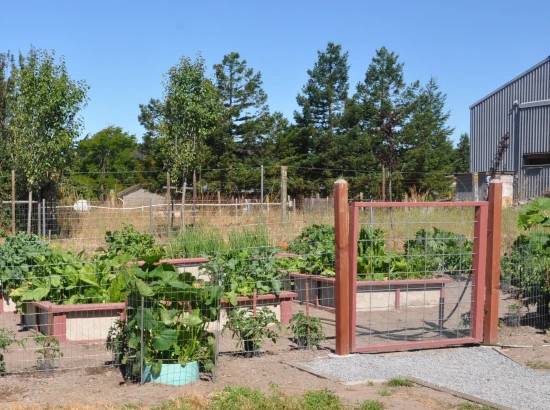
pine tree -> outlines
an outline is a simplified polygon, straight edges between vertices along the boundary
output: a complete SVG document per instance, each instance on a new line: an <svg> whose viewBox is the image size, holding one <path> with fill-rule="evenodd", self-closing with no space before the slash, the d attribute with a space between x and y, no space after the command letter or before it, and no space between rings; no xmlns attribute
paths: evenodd
<svg viewBox="0 0 550 410"><path fill-rule="evenodd" d="M455 150L455 158L454 171L457 173L466 173L470 172L470 141L468 132L461 134L459 142Z"/></svg>
<svg viewBox="0 0 550 410"><path fill-rule="evenodd" d="M318 51L318 60L314 65L314 69L306 71L310 78L297 97L297 102L303 112L294 112L296 124L303 127L311 126L317 129L326 130L331 135L338 130L340 118L344 110L349 88L349 77L348 52L342 52L342 46L329 42L324 52Z"/></svg>
<svg viewBox="0 0 550 410"><path fill-rule="evenodd" d="M241 157L247 156L246 150L255 148L257 140L267 131L264 123L269 112L267 101L268 97L262 87L263 83L260 72L254 72L254 69L247 66L247 61L240 58L240 54L235 51L224 56L221 64L214 64L216 85L219 90L226 109L227 126L226 130L231 138L227 143L232 145L232 149L236 149Z"/></svg>
<svg viewBox="0 0 550 410"><path fill-rule="evenodd" d="M268 96L264 90L261 72L257 72L236 52L232 52L224 56L222 63L213 65L215 76L215 83L220 93L225 107L224 122L218 133L208 141L208 145L211 150L211 160L220 168L231 168L237 165L251 167L258 167L263 164L268 155L265 151L271 145L269 132L272 124L275 119L270 115L267 103ZM242 172L235 171L230 173L224 173L211 174L209 178L218 178L227 189L237 189L239 184L248 185L256 181L250 182Z"/></svg>
<svg viewBox="0 0 550 410"><path fill-rule="evenodd" d="M399 62L399 56L383 47L375 52L376 53L366 73L364 82L358 84L355 98L362 107L362 118L359 125L372 136L374 150L381 162L390 173L389 186L390 200L392 200L392 174L396 170L406 148L405 136L403 130L410 118L413 110L417 90L419 86L418 81L408 86L404 80L403 68L404 64Z"/></svg>
<svg viewBox="0 0 550 410"><path fill-rule="evenodd" d="M293 135L298 138L298 145L303 148L297 155L303 159L297 164L304 167L325 169L334 168L334 157L330 153L334 146L335 136L344 132L341 123L348 95L349 85L349 77L348 52L343 52L341 45L329 42L325 51L318 51L318 59L315 63L313 69L308 70L309 80L297 97L297 103L301 110L294 112L294 118L298 129ZM305 178L312 180L311 189L316 192L323 187L330 186L334 177L331 172L314 170L310 172L305 172Z"/></svg>
<svg viewBox="0 0 550 410"><path fill-rule="evenodd" d="M449 174L453 172L453 150L452 143L449 138L454 129L447 125L451 113L445 110L446 95L441 92L435 78L431 78L426 86L421 90L415 103L410 122L406 126L404 130L409 148L406 153L404 167L407 173L407 184L410 188L414 185L417 191L438 196L446 194L450 188Z"/></svg>

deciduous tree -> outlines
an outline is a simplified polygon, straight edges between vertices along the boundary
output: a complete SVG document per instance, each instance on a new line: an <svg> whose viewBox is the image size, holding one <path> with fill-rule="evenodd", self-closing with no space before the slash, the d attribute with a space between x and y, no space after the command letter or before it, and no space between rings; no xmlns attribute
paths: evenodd
<svg viewBox="0 0 550 410"><path fill-rule="evenodd" d="M29 201L32 201L32 191L49 179L52 188L53 180L59 177L64 169L70 164L75 140L82 130L83 122L78 113L87 105L87 84L83 81L75 81L70 78L63 56L56 62L55 53L32 48L26 56L20 53L17 60L11 58L9 76L13 84L7 96L7 131L9 135L7 146L13 166L26 181L29 193ZM29 206L28 229L30 232L31 210ZM55 200L51 189L50 201Z"/></svg>

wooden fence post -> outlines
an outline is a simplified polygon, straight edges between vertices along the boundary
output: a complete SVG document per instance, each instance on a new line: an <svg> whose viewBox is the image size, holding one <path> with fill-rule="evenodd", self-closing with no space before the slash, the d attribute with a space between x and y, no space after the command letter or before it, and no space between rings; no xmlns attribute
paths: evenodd
<svg viewBox="0 0 550 410"><path fill-rule="evenodd" d="M287 214L288 210L287 206L287 166L281 166L281 201L281 223L284 224L287 222Z"/></svg>
<svg viewBox="0 0 550 410"><path fill-rule="evenodd" d="M344 179L339 179L334 184L334 205L335 227L335 263L336 271L335 290L336 324L336 355L348 355L350 350L349 337L350 333L349 328L350 315L349 284L350 280L349 276L349 217L348 194L348 184Z"/></svg>
<svg viewBox="0 0 550 410"><path fill-rule="evenodd" d="M488 344L496 344L498 339L499 304L500 292L500 257L502 222L502 184L500 180L491 180L489 191L487 252L486 265L485 296L484 343Z"/></svg>

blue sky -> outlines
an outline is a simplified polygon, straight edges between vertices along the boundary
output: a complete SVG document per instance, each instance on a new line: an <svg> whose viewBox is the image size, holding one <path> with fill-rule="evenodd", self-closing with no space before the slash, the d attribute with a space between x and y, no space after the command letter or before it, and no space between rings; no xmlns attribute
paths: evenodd
<svg viewBox="0 0 550 410"><path fill-rule="evenodd" d="M28 1L3 2L0 8L0 51L27 51L31 43L38 48L53 49L65 56L70 74L75 79L85 79L91 87L89 94L90 102L83 114L87 132L94 133L109 125L117 125L140 138L143 130L137 119L139 103L145 103L152 97L160 97L162 76L182 56L193 56L200 50L210 67L221 60L226 53L237 50L252 68L261 71L271 110L282 111L290 120L296 106L295 97L307 80L306 70L313 66L319 49L324 49L328 41L339 43L349 52L351 92L362 79L375 50L383 45L398 53L405 64L405 75L408 82L418 79L424 84L431 76L436 76L442 90L448 95L447 107L451 112L450 126L455 127L454 140L463 132L469 131L469 106L493 90L550 55L550 1L544 0L523 2L511 1L323 1L163 1Z"/></svg>

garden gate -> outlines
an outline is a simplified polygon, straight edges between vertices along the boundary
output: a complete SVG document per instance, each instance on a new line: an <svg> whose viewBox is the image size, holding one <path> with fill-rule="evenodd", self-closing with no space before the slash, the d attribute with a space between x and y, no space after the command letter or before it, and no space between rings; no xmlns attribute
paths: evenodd
<svg viewBox="0 0 550 410"><path fill-rule="evenodd" d="M484 342L484 316L486 315L485 341L496 343L496 325L498 321L498 305L500 230L500 212L493 212L495 208L500 210L502 205L488 202L436 202L414 203L377 202L347 202L347 183L338 180L335 186L336 271L336 353L402 350ZM499 183L494 191L501 192Z"/></svg>

